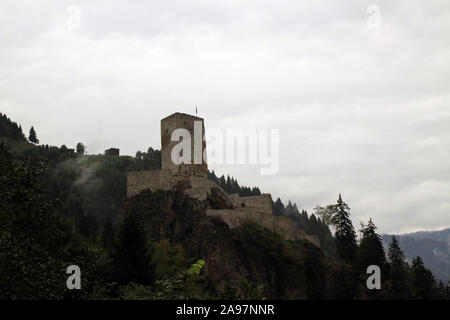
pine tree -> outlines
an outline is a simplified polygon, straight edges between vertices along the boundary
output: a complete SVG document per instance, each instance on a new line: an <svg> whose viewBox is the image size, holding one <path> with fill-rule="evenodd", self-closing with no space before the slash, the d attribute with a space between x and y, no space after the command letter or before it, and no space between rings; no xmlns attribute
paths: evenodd
<svg viewBox="0 0 450 320"><path fill-rule="evenodd" d="M375 265L379 266L383 271L386 263L386 259L381 237L376 231L376 227L371 218L369 221L362 231L362 237L359 249L360 253L360 265L363 269L364 272L369 265Z"/></svg>
<svg viewBox="0 0 450 320"><path fill-rule="evenodd" d="M423 260L418 256L413 260L411 269L412 285L412 298L420 300L429 299L434 299L434 290L436 283L431 271L424 267Z"/></svg>
<svg viewBox="0 0 450 320"><path fill-rule="evenodd" d="M408 266L403 252L400 248L397 240L395 236L392 236L392 241L389 247L388 252L388 257L390 269L389 276L390 285L389 292L389 299L408 299Z"/></svg>
<svg viewBox="0 0 450 320"><path fill-rule="evenodd" d="M125 283L134 282L146 285L151 284L154 280L155 266L151 264L151 257L153 248L149 246L145 232L141 228L138 220L135 215L129 214L124 217L115 247L116 275L119 283Z"/></svg>
<svg viewBox="0 0 450 320"><path fill-rule="evenodd" d="M276 198L278 199L272 204L273 210L274 215L282 216L285 215L285 207L280 198Z"/></svg>
<svg viewBox="0 0 450 320"><path fill-rule="evenodd" d="M5 115L1 113L0 114L0 137L3 137L8 138L12 140L25 140L25 136L23 134L21 126L16 123L12 121Z"/></svg>
<svg viewBox="0 0 450 320"><path fill-rule="evenodd" d="M232 191L232 186L230 176L228 175L226 180L225 191L230 194Z"/></svg>
<svg viewBox="0 0 450 320"><path fill-rule="evenodd" d="M359 269L361 274L365 276L367 268L372 265L376 265L380 268L382 277L386 274L386 259L381 237L380 235L376 233L376 227L371 218L368 223L362 230L362 236L359 248ZM381 292L378 290L369 290L365 293L372 299L376 299L381 297Z"/></svg>
<svg viewBox="0 0 450 320"><path fill-rule="evenodd" d="M33 126L32 126L30 130L28 140L33 143L35 144L39 144L39 141L37 137L36 133Z"/></svg>
<svg viewBox="0 0 450 320"><path fill-rule="evenodd" d="M356 234L351 221L349 217L350 213L349 214L350 209L348 205L342 200L341 193L339 195L333 216L332 221L336 231L335 233L336 241L337 252L340 258L345 262L351 264L355 262L357 246L356 239Z"/></svg>

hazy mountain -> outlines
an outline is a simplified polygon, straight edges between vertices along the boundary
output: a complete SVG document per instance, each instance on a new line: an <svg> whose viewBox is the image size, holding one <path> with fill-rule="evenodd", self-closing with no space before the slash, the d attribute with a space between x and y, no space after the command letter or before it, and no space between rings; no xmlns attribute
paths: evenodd
<svg viewBox="0 0 450 320"><path fill-rule="evenodd" d="M401 235L403 236L410 237L418 239L429 239L437 241L449 243L450 241L450 228L439 231L423 231L412 233Z"/></svg>
<svg viewBox="0 0 450 320"><path fill-rule="evenodd" d="M425 266L429 268L432 271L436 278L445 282L450 281L450 229L446 229L441 231L425 231L401 235L395 235L399 241L400 246L405 253L406 257L410 263L414 257L419 256L423 259ZM392 235L383 235L383 241L386 248L390 245Z"/></svg>

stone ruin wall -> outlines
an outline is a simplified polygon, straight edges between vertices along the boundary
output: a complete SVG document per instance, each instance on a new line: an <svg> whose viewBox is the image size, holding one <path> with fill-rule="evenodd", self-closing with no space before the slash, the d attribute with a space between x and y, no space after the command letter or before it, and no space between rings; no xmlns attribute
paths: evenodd
<svg viewBox="0 0 450 320"><path fill-rule="evenodd" d="M173 176L169 170L151 170L147 171L128 172L127 177L127 197L131 197L137 194L146 189L150 189L153 191L160 189L163 190L168 190L172 188L177 184L181 177Z"/></svg>
<svg viewBox="0 0 450 320"><path fill-rule="evenodd" d="M223 209L219 210L211 209L206 209L206 214L210 216L219 217L227 224L230 229L238 227L247 222L254 222L263 227L273 232L275 232L290 240L307 240L320 248L320 242L316 236L306 235L304 230L296 229L292 221L289 217L280 216L259 212L253 208L245 208L243 209Z"/></svg>
<svg viewBox="0 0 450 320"><path fill-rule="evenodd" d="M233 194L228 196L229 197L235 208L254 208L261 212L272 214L272 200L270 194L263 194L256 196L241 197L237 194Z"/></svg>
<svg viewBox="0 0 450 320"><path fill-rule="evenodd" d="M167 169L163 170L157 170L143 171L129 172L127 175L127 198L131 197L146 189L150 189L151 191L162 190L172 190L180 182L189 182L190 187L185 190L186 195L199 200L202 201L207 199L207 194L211 192L211 188L215 187L221 189L215 182L205 177L192 176L172 175L171 170Z"/></svg>

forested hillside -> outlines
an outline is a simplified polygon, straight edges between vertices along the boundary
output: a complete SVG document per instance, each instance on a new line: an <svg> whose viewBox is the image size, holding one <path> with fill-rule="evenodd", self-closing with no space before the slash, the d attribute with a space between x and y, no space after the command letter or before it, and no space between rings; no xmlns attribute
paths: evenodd
<svg viewBox="0 0 450 320"><path fill-rule="evenodd" d="M362 240L357 244L356 234L349 217L350 209L340 195L336 204L330 205L328 215L317 216L298 209L296 203L284 205L279 198L273 204L274 214L290 216L298 227L318 236L323 244L321 250L308 242L287 240L255 224L246 224L231 231L220 219L206 216L205 210L221 203L217 200L200 201L187 197L180 188L168 191L146 191L126 200L126 175L128 171L157 169L161 166L161 152L150 148L145 152L137 152L135 157L121 156L87 155L81 143L73 149L39 144L39 128L31 130L27 141L20 127L3 115L0 119L1 134L0 156L0 299L257 299L268 298L291 299L448 299L449 287L437 282L418 256L408 265L396 241L389 247L387 259L374 223L370 220L362 231ZM216 180L226 192L248 195L261 193L260 189L240 186L234 178L217 177L211 172L211 178ZM366 286L366 267L372 264L380 265L383 276L382 290L369 290ZM82 290L66 290L66 267L75 264L82 270ZM330 233L329 224L336 230L335 237Z"/></svg>

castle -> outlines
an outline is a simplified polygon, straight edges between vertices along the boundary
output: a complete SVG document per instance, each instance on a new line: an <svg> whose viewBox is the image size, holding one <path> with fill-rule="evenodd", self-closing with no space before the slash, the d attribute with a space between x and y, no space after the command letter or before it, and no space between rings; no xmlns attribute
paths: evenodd
<svg viewBox="0 0 450 320"><path fill-rule="evenodd" d="M208 169L206 161L206 143L203 137L205 131L204 120L199 117L181 113L175 113L161 120L161 170L129 172L127 176L127 197L131 197L146 189L155 190L171 190L180 183L186 184L185 194L201 201L207 201L208 195L220 191L221 195L229 205L229 209L206 209L206 215L219 217L231 228L237 227L248 221L252 221L291 240L299 239L306 240L320 247L318 238L307 234L302 230L296 229L291 218L283 216L274 216L272 209L272 199L269 193L256 196L241 197L237 194L227 195L216 182L208 179ZM188 153L183 155L184 149L181 153L176 152L172 155L172 151L180 141L172 141L172 135L175 130L189 135L190 149ZM182 159L191 158L185 163ZM172 156L179 157L172 160Z"/></svg>

